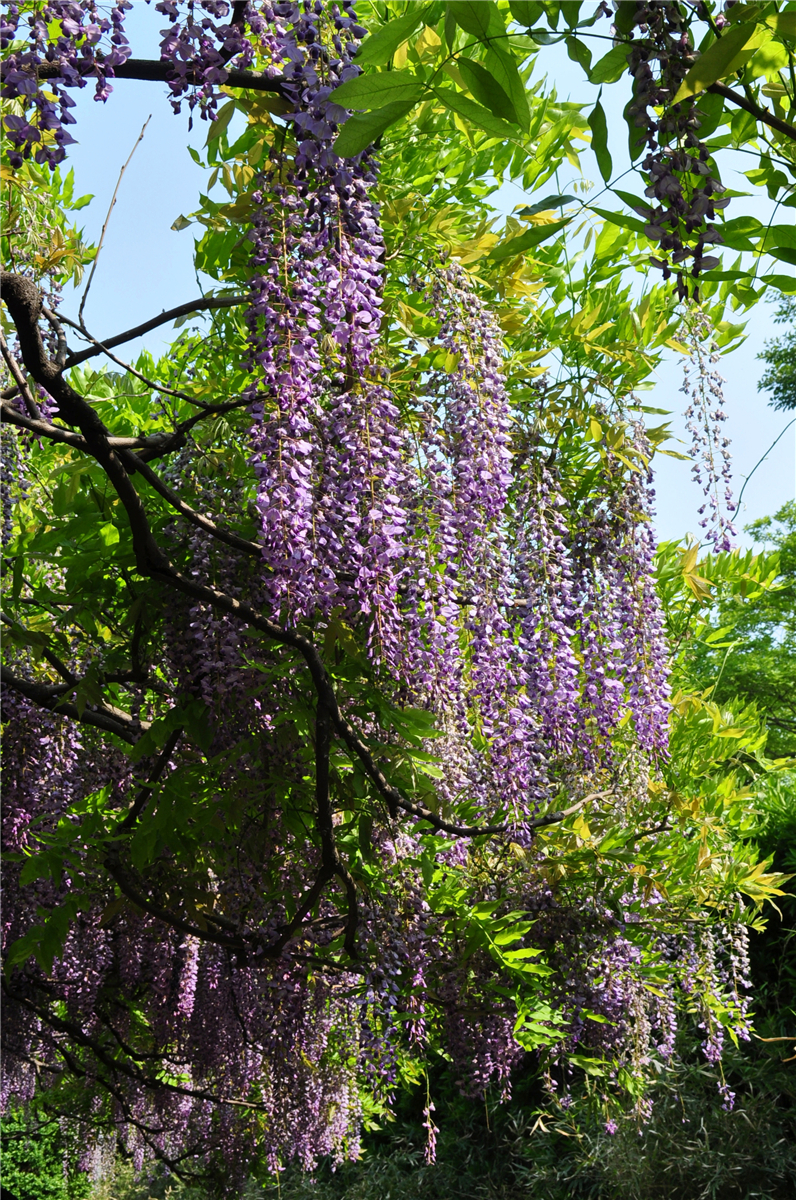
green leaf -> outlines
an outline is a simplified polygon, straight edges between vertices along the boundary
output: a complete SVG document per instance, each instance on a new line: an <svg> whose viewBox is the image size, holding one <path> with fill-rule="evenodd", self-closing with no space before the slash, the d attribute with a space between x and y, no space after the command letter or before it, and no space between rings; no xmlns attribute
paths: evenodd
<svg viewBox="0 0 796 1200"><path fill-rule="evenodd" d="M562 14L568 27L573 29L577 24L582 4L582 0L559 0L559 7Z"/></svg>
<svg viewBox="0 0 796 1200"><path fill-rule="evenodd" d="M627 69L627 60L631 49L625 45L621 45L613 48L591 68L589 75L589 81L594 84L613 83L620 79Z"/></svg>
<svg viewBox="0 0 796 1200"><path fill-rule="evenodd" d="M775 31L777 35L791 39L796 39L796 12L791 11L784 13L774 13L770 15L766 15L764 19L767 25Z"/></svg>
<svg viewBox="0 0 796 1200"><path fill-rule="evenodd" d="M331 92L330 99L337 103L350 108L368 109L380 107L399 102L416 102L422 98L425 89L422 81L410 71L389 71L372 74L366 74L345 82Z"/></svg>
<svg viewBox="0 0 796 1200"><path fill-rule="evenodd" d="M545 197L541 200L530 206L525 206L519 210L517 215L523 218L529 218L540 212L549 211L562 206L566 204L578 202L578 197L567 195L550 195Z"/></svg>
<svg viewBox="0 0 796 1200"><path fill-rule="evenodd" d="M607 132L607 124L604 110L599 97L587 120L592 133L592 148L595 154L600 172L604 182L608 183L612 175L612 159L608 149Z"/></svg>
<svg viewBox="0 0 796 1200"><path fill-rule="evenodd" d="M687 74L673 100L675 104L696 95L740 68L771 32L753 22L747 22L731 28L713 43L699 58Z"/></svg>
<svg viewBox="0 0 796 1200"><path fill-rule="evenodd" d="M362 814L359 819L358 826L358 839L360 851L364 860L368 861L373 858L372 831L373 829L373 817L369 814Z"/></svg>
<svg viewBox="0 0 796 1200"><path fill-rule="evenodd" d="M473 124L478 126L488 132L491 136L509 140L516 140L517 136L516 128L492 114L489 110L481 106L458 91L448 88L435 88L434 93L445 106Z"/></svg>
<svg viewBox="0 0 796 1200"><path fill-rule="evenodd" d="M512 16L518 23L530 29L541 15L543 10L541 4L532 0L509 0L509 8Z"/></svg>
<svg viewBox="0 0 796 1200"><path fill-rule="evenodd" d="M767 231L763 245L763 249L772 251L774 247L786 247L790 249L796 249L796 225L777 224L769 227Z"/></svg>
<svg viewBox="0 0 796 1200"><path fill-rule="evenodd" d="M5 956L4 969L8 970L12 967L25 962L35 953L44 933L42 927L33 927L21 938L12 943Z"/></svg>
<svg viewBox="0 0 796 1200"><path fill-rule="evenodd" d="M219 109L216 119L209 126L205 145L207 145L220 138L227 128L235 111L236 105L235 100L230 100Z"/></svg>
<svg viewBox="0 0 796 1200"><path fill-rule="evenodd" d="M99 536L102 544L108 547L119 543L120 539L119 530L114 524L109 522L101 526L99 532Z"/></svg>
<svg viewBox="0 0 796 1200"><path fill-rule="evenodd" d="M636 219L630 217L624 214L615 213L595 206L591 206L593 211L607 221L621 228L628 229L640 234L644 234L644 223Z"/></svg>
<svg viewBox="0 0 796 1200"><path fill-rule="evenodd" d="M357 65L367 65L382 66L389 62L396 51L409 37L421 22L427 8L413 5L406 14L391 21L366 38L357 51L356 58Z"/></svg>
<svg viewBox="0 0 796 1200"><path fill-rule="evenodd" d="M457 60L457 65L466 84L476 101L483 105L497 117L515 124L520 124L516 110L512 102L501 85L483 65L461 55Z"/></svg>
<svg viewBox="0 0 796 1200"><path fill-rule="evenodd" d="M46 852L33 855L26 860L19 877L19 885L24 886L43 878L58 878L60 871L53 871L50 853Z"/></svg>
<svg viewBox="0 0 796 1200"><path fill-rule="evenodd" d="M579 39L572 37L567 37L566 42L568 55L571 60L577 62L584 70L588 76L591 65L591 52L587 45Z"/></svg>
<svg viewBox="0 0 796 1200"><path fill-rule="evenodd" d="M750 239L760 237L764 231L764 227L758 219L748 215L744 215L724 222L721 228L723 244L730 248L745 251L750 251L754 250L754 244Z"/></svg>
<svg viewBox="0 0 796 1200"><path fill-rule="evenodd" d="M395 102L366 113L355 113L345 123L338 134L334 144L335 153L342 157L353 157L368 147L391 125L398 121L414 107L414 102Z"/></svg>
<svg viewBox="0 0 796 1200"><path fill-rule="evenodd" d="M560 229L569 224L573 218L569 217L549 224L534 226L526 232L496 246L489 256L492 261L499 261L519 255L532 248L556 234Z"/></svg>
<svg viewBox="0 0 796 1200"><path fill-rule="evenodd" d="M796 265L796 249L778 246L773 246L768 248L768 253L777 260Z"/></svg>
<svg viewBox="0 0 796 1200"><path fill-rule="evenodd" d="M456 0L448 4L448 10L452 12L457 23L466 32L485 42L491 37L505 35L506 31L504 23L496 4L491 0Z"/></svg>
<svg viewBox="0 0 796 1200"><path fill-rule="evenodd" d="M513 55L509 53L497 42L489 47L484 61L487 68L509 97L514 108L518 120L523 129L527 130L530 124L530 110L525 86Z"/></svg>
<svg viewBox="0 0 796 1200"><path fill-rule="evenodd" d="M13 566L12 581L12 599L16 602L20 596L24 580L24 574L25 556L21 553L16 555Z"/></svg>

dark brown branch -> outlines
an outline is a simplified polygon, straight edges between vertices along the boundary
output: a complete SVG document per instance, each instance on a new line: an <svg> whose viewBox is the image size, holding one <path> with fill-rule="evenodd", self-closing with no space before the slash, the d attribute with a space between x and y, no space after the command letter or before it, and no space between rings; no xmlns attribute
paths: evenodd
<svg viewBox="0 0 796 1200"><path fill-rule="evenodd" d="M64 318L70 326L80 331L81 335L95 346L99 352L104 354L123 370L149 387L162 393L190 403L193 402L191 397L186 393L149 378L131 364L114 355L108 347L90 334L83 323L78 323Z"/></svg>
<svg viewBox="0 0 796 1200"><path fill-rule="evenodd" d="M218 296L206 298L201 297L194 301L185 303L162 313L139 325L84 350L71 354L65 364L65 370L117 346L141 336L162 325L183 316L187 316L194 312L234 307L250 303L249 296Z"/></svg>
<svg viewBox="0 0 796 1200"><path fill-rule="evenodd" d="M151 1091L165 1089L174 1093L209 1101L216 1104L259 1111L267 1111L265 1104L218 1096L203 1089L190 1088L158 1078L154 1079L147 1076L140 1068L113 1057L93 1038L86 1034L80 1025L41 1007L28 998L14 991L4 979L3 990L13 999L37 1014L53 1031L66 1035L76 1044L90 1050L101 1064L113 1074L119 1073ZM63 1052L62 1046L58 1043L59 1054Z"/></svg>
<svg viewBox="0 0 796 1200"><path fill-rule="evenodd" d="M244 407L245 401L235 401L224 404L205 408L183 422L173 431L162 431L142 437L119 437L109 436L107 440L112 449L136 451L136 458L130 469L140 470L140 464L159 458L182 448L185 444L187 433L200 421ZM84 452L88 452L88 446L84 438L79 434L56 425L41 418L35 419L23 415L8 399L2 399L2 420L54 442L70 445Z"/></svg>
<svg viewBox="0 0 796 1200"><path fill-rule="evenodd" d="M350 958L357 958L356 933L358 925L358 905L355 885L338 851L334 834L333 816L330 795L330 769L331 727L330 712L325 698L319 694L316 711L315 746L316 768L316 800L318 829L321 840L323 868L330 876L337 875L346 890L348 909L344 946Z"/></svg>
<svg viewBox="0 0 796 1200"><path fill-rule="evenodd" d="M135 470L177 511L187 520L230 547L261 559L263 555L263 548L258 544L221 528L211 519L195 510L181 499L139 456L130 453L123 456L125 462L130 464L131 473Z"/></svg>
<svg viewBox="0 0 796 1200"><path fill-rule="evenodd" d="M116 79L130 79L153 82L168 82L173 76L173 66L167 61L137 59L131 58L113 68L112 77ZM224 87L267 92L286 97L286 89L284 81L279 78L271 78L263 74L237 70L228 70ZM58 63L42 63L36 69L36 76L41 81L60 77L61 69ZM189 68L186 77L190 84L200 84L204 82L202 76L196 76L193 70ZM89 75L94 68L92 62L78 64L78 69L82 75ZM5 63L0 68L0 80L4 79ZM96 57L101 60L101 54Z"/></svg>
<svg viewBox="0 0 796 1200"><path fill-rule="evenodd" d="M72 687L68 684L60 685L54 688L48 685L39 684L17 677L4 666L0 668L0 677L4 685L30 700L38 706L81 723L95 727L114 734L130 744L135 744L143 727L129 718L125 722L121 714L112 713L107 710L86 706L81 713L76 705L64 701L60 698Z"/></svg>
<svg viewBox="0 0 796 1200"><path fill-rule="evenodd" d="M40 418L36 419L22 415L9 400L2 399L2 420L52 441L73 446L78 449L85 450L86 446L85 440L78 434L70 430L63 429Z"/></svg>
<svg viewBox="0 0 796 1200"><path fill-rule="evenodd" d="M209 928L204 929L166 908L157 901L143 894L127 876L122 867L117 849L113 848L105 857L104 866L123 894L137 907L178 931L201 940L218 944L238 953L244 953L251 948L251 941L248 945L241 936L229 936Z"/></svg>
<svg viewBox="0 0 796 1200"><path fill-rule="evenodd" d="M757 120L768 125L790 139L796 142L796 127L781 119L753 101L744 96L740 95L722 83L714 83L707 88L708 92L722 96L724 100L737 106L750 114Z"/></svg>
<svg viewBox="0 0 796 1200"><path fill-rule="evenodd" d="M403 810L425 821L441 832L446 832L459 836L471 837L504 833L516 822L507 822L486 826L458 826L444 820L423 806L415 804L401 797L399 807ZM588 797L566 809L525 820L521 823L528 829L536 829L560 823L581 808L586 801L595 797Z"/></svg>
<svg viewBox="0 0 796 1200"><path fill-rule="evenodd" d="M67 683L74 687L78 684L79 680L53 652L49 648L45 647L42 651L42 655L47 662L56 670Z"/></svg>
<svg viewBox="0 0 796 1200"><path fill-rule="evenodd" d="M45 318L51 326L56 335L57 343L56 362L62 369L70 353L66 339L61 319L58 315L47 307L43 305L42 312Z"/></svg>

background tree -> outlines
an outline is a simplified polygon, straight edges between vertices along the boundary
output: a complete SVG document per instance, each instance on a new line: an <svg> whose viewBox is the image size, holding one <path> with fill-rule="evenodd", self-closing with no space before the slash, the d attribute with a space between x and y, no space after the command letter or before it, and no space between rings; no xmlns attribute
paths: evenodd
<svg viewBox="0 0 796 1200"><path fill-rule="evenodd" d="M767 365L759 383L759 390L772 393L770 402L776 409L793 410L796 406L796 335L792 329L788 329L782 336L767 341L763 350L759 356ZM796 303L790 295L784 300L777 310L774 320L779 324L792 324L796 315Z"/></svg>

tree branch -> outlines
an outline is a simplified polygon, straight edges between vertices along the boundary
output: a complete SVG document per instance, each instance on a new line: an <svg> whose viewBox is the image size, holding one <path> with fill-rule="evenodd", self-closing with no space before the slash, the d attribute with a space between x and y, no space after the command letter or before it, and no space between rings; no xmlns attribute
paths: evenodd
<svg viewBox="0 0 796 1200"><path fill-rule="evenodd" d="M262 559L263 546L221 528L211 519L195 510L185 502L136 454L123 454L123 458L130 463L131 473L135 470L177 511L187 520L220 541L235 549Z"/></svg>
<svg viewBox="0 0 796 1200"><path fill-rule="evenodd" d="M8 348L4 335L0 332L0 351L17 386L17 390L22 396L31 419L36 420L40 419L41 412L15 359Z"/></svg>
<svg viewBox="0 0 796 1200"><path fill-rule="evenodd" d="M68 717L82 724L89 725L114 734L132 745L138 740L142 727L128 718L125 723L121 715L112 714L106 710L86 706L81 713L76 705L63 701L61 697L65 691L71 690L71 686L67 684L53 688L48 685L34 683L16 676L3 665L0 669L0 678L4 684L39 706L58 715Z"/></svg>
<svg viewBox="0 0 796 1200"><path fill-rule="evenodd" d="M65 363L65 370L115 347L145 334L165 323L198 311L228 308L250 303L249 296L201 297L194 301L185 303L162 313L141 324L82 351L70 354Z"/></svg>
<svg viewBox="0 0 796 1200"><path fill-rule="evenodd" d="M740 107L761 122L766 124L796 142L796 127L781 119L753 101L737 93L722 83L715 83L706 88L708 92L722 96L728 102Z"/></svg>
<svg viewBox="0 0 796 1200"><path fill-rule="evenodd" d="M120 822L115 832L119 834L127 832L138 820L156 784L165 770L178 743L184 731L179 727L170 734L158 759L153 768L147 781L141 788L124 819Z"/></svg>
<svg viewBox="0 0 796 1200"><path fill-rule="evenodd" d="M218 1096L203 1089L193 1089L159 1078L153 1079L148 1076L136 1065L131 1065L109 1055L102 1045L86 1033L79 1024L39 1006L30 999L14 991L4 978L3 989L12 999L33 1011L54 1031L68 1036L73 1043L91 1051L99 1062L112 1074L121 1073L147 1089L157 1091L164 1089L174 1093L223 1105L259 1111L267 1111L265 1104ZM63 1049L58 1042L59 1053Z"/></svg>
<svg viewBox="0 0 796 1200"><path fill-rule="evenodd" d="M130 79L154 82L170 82L174 77L174 66L168 61L129 58L125 63L115 66L109 76L115 79ZM267 92L288 98L284 80L248 71L228 70L223 86L233 88ZM45 63L36 67L36 78L41 81L62 77L59 63ZM201 84L205 82L202 76L195 73L190 67L185 77L190 84ZM89 76L94 69L94 62L78 63L78 69L83 76ZM6 63L0 64L0 81L4 78ZM102 57L98 54L97 59L101 63Z"/></svg>

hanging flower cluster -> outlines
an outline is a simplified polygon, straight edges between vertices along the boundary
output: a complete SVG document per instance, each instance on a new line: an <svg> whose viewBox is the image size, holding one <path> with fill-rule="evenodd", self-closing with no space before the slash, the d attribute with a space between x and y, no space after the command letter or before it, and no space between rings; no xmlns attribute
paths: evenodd
<svg viewBox="0 0 796 1200"><path fill-rule="evenodd" d="M237 70L244 70L251 66L260 39L267 29L267 19L259 9L267 6L244 3L231 4L224 0L198 0L185 6L177 0L160 0L155 5L156 11L168 19L169 25L162 33L160 58L172 67L169 84L174 112L179 114L185 97L191 112L198 106L201 116L212 121L216 116L219 91L228 78L228 65Z"/></svg>
<svg viewBox="0 0 796 1200"><path fill-rule="evenodd" d="M661 256L650 261L662 270L665 280L675 273L680 299L687 297L686 275L697 278L701 272L717 266L718 258L704 254L706 246L723 241L721 234L712 223L718 210L728 206L725 190L710 164L710 152L698 134L702 118L698 98L690 98L672 107L671 102L694 61L685 7L674 0L637 0L630 37L627 67L634 80L634 94L628 112L639 128L639 142L649 150L642 164L650 182L644 194L654 202L646 215L645 234L658 242ZM634 39L635 29L641 36Z"/></svg>
<svg viewBox="0 0 796 1200"><path fill-rule="evenodd" d="M131 0L120 0L108 11L94 0L85 3L74 0L52 0L21 15L19 3L6 5L0 21L0 48L5 50L20 37L27 37L27 48L11 54L4 59L2 98L19 101L23 112L5 115L3 124L13 149L8 156L13 167L33 155L36 162L54 167L65 159L65 147L75 141L65 127L76 122L70 111L75 105L66 89L86 86L87 76L96 79L95 98L103 102L109 96L115 69L130 57L130 48L124 32L125 13L132 8ZM20 17L27 17L27 30L20 26Z"/></svg>
<svg viewBox="0 0 796 1200"><path fill-rule="evenodd" d="M686 427L692 437L692 476L703 492L705 500L699 509L700 525L716 552L732 550L737 532L731 518L736 509L731 488L731 470L730 439L726 436L723 426L727 418L724 407L723 378L715 367L719 360L718 349L708 317L701 309L693 308L686 314L685 327L690 354L683 367L684 380L681 390L688 400L685 412Z"/></svg>

